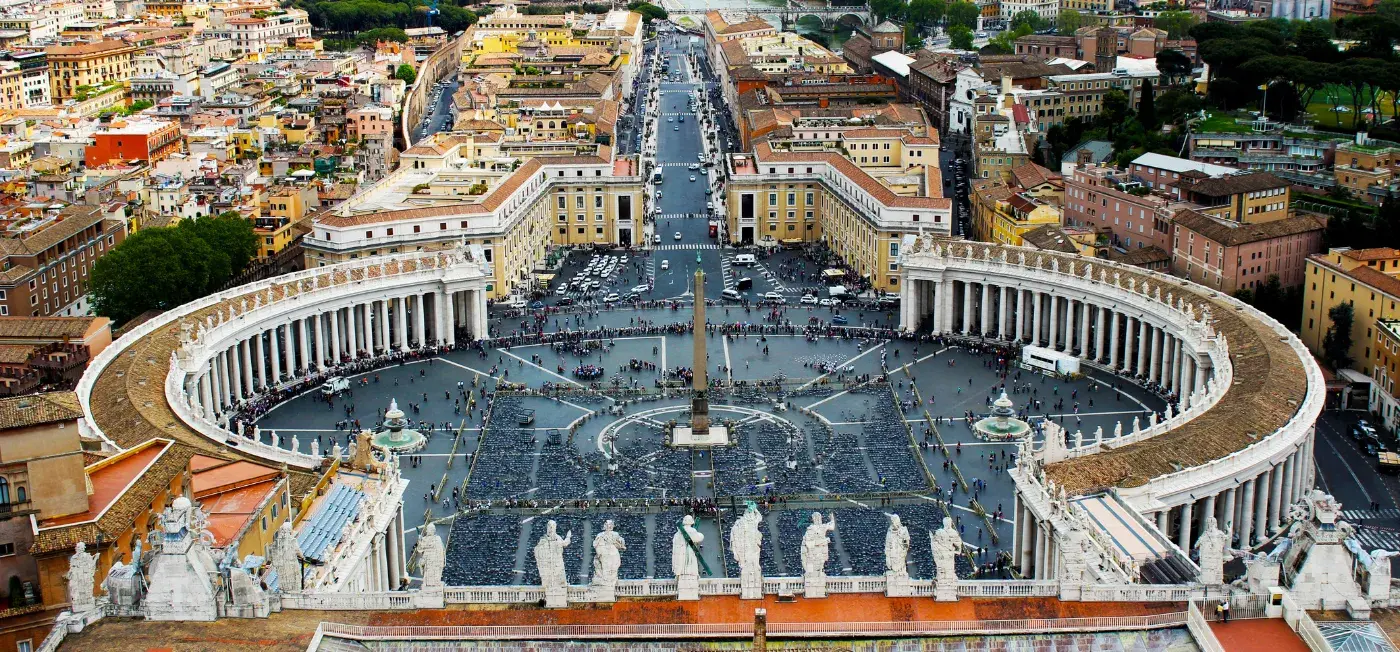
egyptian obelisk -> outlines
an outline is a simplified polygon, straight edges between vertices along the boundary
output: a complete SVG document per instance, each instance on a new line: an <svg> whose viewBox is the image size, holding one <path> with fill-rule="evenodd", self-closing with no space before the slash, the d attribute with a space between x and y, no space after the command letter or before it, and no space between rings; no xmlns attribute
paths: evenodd
<svg viewBox="0 0 1400 652"><path fill-rule="evenodd" d="M704 292L704 272L697 268L694 280L694 294L695 300L694 319L692 399L692 413L691 436L703 439L709 432L709 417L707 393L707 374L708 358L707 354L705 305Z"/></svg>

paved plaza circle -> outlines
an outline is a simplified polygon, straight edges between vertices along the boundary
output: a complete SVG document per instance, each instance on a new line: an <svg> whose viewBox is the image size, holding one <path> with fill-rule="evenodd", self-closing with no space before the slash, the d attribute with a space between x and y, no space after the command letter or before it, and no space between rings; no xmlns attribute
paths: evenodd
<svg viewBox="0 0 1400 652"><path fill-rule="evenodd" d="M696 339L689 331L579 338L567 344L526 344L454 351L351 376L351 390L329 401L314 391L272 408L257 423L264 430L346 447L354 427L374 428L393 399L428 440L422 451L404 459L406 523L415 530L430 519L449 534L448 580L454 584L530 584L536 569L528 552L549 519L576 538L565 559L572 577L586 578L591 567L591 535L609 518L628 542L621 577L668 577L669 534L682 515L695 513L710 545L703 550L716 576L736 576L721 539L746 500L759 502L765 515L764 573L795 574L800 568L796 544L812 510L835 515L837 525L830 571L834 575L878 574L885 513L898 513L913 532L935 529L946 513L957 521L969 548L965 572L975 563L992 565L1009 548L1015 445L978 440L963 417L985 415L1004 389L1024 416L1060 422L1069 432L1106 430L1166 407L1163 399L1124 380L1095 372L1076 380L1051 378L1011 365L1002 376L1001 358L966 343L884 337L806 337L799 334L707 333L702 339L710 360L711 417L736 425L729 447L688 450L666 446L666 422L688 422L690 396L680 372L688 371ZM573 330L671 324L689 313L662 309L609 311L559 316ZM933 575L927 546L915 546L911 556L917 577ZM826 309L793 308L788 318L822 315ZM599 368L591 380L574 376L585 365ZM518 318L492 318L499 333Z"/></svg>

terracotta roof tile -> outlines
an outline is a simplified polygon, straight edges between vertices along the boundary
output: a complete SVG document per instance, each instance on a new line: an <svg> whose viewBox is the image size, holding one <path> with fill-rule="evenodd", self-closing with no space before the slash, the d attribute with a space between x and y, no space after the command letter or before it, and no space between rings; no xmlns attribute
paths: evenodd
<svg viewBox="0 0 1400 652"><path fill-rule="evenodd" d="M55 392L0 399L0 430L7 430L63 421L73 421L83 416L77 396L74 392Z"/></svg>
<svg viewBox="0 0 1400 652"><path fill-rule="evenodd" d="M1224 222L1192 210L1183 210L1174 215L1174 222L1201 235L1207 239L1228 247L1295 235L1324 229L1325 225L1321 219L1308 214L1296 214L1287 218L1254 224L1233 224Z"/></svg>

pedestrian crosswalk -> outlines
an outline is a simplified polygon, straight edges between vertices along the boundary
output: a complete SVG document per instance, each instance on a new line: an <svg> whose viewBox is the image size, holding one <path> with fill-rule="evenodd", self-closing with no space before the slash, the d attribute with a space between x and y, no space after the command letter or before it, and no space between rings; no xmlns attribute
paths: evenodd
<svg viewBox="0 0 1400 652"><path fill-rule="evenodd" d="M1381 549L1400 552L1400 532L1385 529L1362 526L1357 528L1354 536L1364 549L1369 550Z"/></svg>
<svg viewBox="0 0 1400 652"><path fill-rule="evenodd" d="M663 162L657 163L657 166L662 167L688 167L695 164L695 161L686 162L682 161L680 162L672 161L670 162Z"/></svg>
<svg viewBox="0 0 1400 652"><path fill-rule="evenodd" d="M1363 519L1390 518L1400 518L1400 508L1388 508L1377 510L1342 510L1342 517L1353 522Z"/></svg>
<svg viewBox="0 0 1400 652"><path fill-rule="evenodd" d="M654 249L660 251L691 250L711 250L720 249L719 244L701 244L697 245L691 244L663 244L655 247Z"/></svg>
<svg viewBox="0 0 1400 652"><path fill-rule="evenodd" d="M707 215L703 213L665 213L658 215L657 219L665 220L676 219L703 219L707 218Z"/></svg>
<svg viewBox="0 0 1400 652"><path fill-rule="evenodd" d="M766 266L760 262L754 263L761 275L773 286L775 292L786 293L790 290L783 284L778 276L770 272Z"/></svg>

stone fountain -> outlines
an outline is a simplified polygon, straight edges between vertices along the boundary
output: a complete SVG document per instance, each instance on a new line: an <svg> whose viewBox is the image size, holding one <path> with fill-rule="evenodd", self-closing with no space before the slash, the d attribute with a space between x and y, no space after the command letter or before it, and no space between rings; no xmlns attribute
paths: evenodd
<svg viewBox="0 0 1400 652"><path fill-rule="evenodd" d="M388 452L403 454L418 451L426 445L426 437L416 430L407 428L408 423L404 412L398 408L396 400L392 400L382 424L383 428L373 435L372 443L375 448Z"/></svg>
<svg viewBox="0 0 1400 652"><path fill-rule="evenodd" d="M989 416L979 420L973 424L974 431L979 438L989 441L1008 441L1017 439L1027 436L1031 430L1029 424L1017 418L1013 403L1004 390L1000 397L993 402L993 407Z"/></svg>

